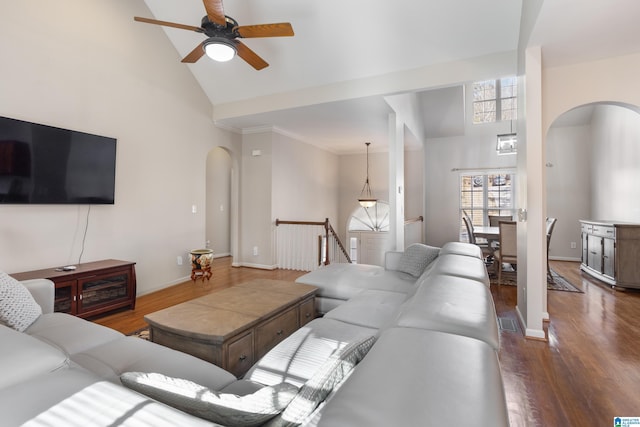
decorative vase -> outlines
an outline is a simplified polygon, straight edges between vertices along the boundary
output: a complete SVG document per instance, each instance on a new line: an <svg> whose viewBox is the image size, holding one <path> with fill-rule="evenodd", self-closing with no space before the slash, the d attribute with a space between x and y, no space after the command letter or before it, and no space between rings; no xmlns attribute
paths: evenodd
<svg viewBox="0 0 640 427"><path fill-rule="evenodd" d="M211 264L213 260L213 250L209 249L196 249L191 251L190 252L191 256L192 268L198 270L204 270L210 268Z"/></svg>

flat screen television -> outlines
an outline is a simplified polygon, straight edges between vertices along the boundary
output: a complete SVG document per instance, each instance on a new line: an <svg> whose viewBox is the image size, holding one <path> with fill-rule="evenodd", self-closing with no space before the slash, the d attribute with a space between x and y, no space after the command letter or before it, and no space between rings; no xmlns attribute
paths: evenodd
<svg viewBox="0 0 640 427"><path fill-rule="evenodd" d="M116 155L116 139L3 117L0 117L0 203L9 204L114 204Z"/></svg>

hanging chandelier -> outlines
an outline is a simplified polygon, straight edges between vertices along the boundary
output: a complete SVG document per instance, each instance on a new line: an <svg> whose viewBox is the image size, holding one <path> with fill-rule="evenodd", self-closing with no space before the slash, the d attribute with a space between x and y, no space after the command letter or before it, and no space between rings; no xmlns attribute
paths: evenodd
<svg viewBox="0 0 640 427"><path fill-rule="evenodd" d="M377 199L373 197L370 186L369 179L369 159L368 155L370 142L366 142L366 179L359 198L358 199L359 204L364 208L368 208L372 207L377 203Z"/></svg>

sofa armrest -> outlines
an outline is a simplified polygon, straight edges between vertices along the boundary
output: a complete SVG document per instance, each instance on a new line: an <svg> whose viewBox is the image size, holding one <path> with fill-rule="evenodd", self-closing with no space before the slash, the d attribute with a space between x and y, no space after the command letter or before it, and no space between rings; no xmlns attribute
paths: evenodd
<svg viewBox="0 0 640 427"><path fill-rule="evenodd" d="M54 312L54 307L55 287L54 282L48 279L31 279L31 280L20 281L30 292L37 303L41 306L43 314Z"/></svg>
<svg viewBox="0 0 640 427"><path fill-rule="evenodd" d="M384 266L385 270L398 270L399 265L403 252L397 251L387 251L385 254L385 264Z"/></svg>

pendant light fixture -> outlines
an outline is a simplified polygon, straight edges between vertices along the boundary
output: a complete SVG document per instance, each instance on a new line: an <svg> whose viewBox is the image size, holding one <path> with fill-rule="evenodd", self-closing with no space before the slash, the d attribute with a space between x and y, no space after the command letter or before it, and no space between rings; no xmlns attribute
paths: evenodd
<svg viewBox="0 0 640 427"><path fill-rule="evenodd" d="M373 197L370 186L368 173L369 171L369 159L368 155L370 142L366 142L366 179L359 198L358 199L360 205L364 208L368 208L373 207L377 203L377 199Z"/></svg>
<svg viewBox="0 0 640 427"><path fill-rule="evenodd" d="M513 132L513 120L511 120L510 129L510 133L506 134L501 134L497 135L497 141L496 150L498 155L513 154L517 154L517 134Z"/></svg>

